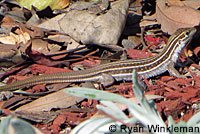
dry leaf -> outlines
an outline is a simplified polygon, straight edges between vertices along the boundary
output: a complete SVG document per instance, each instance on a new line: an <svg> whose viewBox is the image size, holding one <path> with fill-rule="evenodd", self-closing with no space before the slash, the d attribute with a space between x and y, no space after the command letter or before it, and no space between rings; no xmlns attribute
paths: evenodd
<svg viewBox="0 0 200 134"><path fill-rule="evenodd" d="M14 45L12 45L0 44L0 49L1 51L0 56L0 60L5 59L5 60L13 57L16 53L16 46Z"/></svg>
<svg viewBox="0 0 200 134"><path fill-rule="evenodd" d="M59 25L59 20L61 20L65 15L66 14L62 14L58 15L55 17L51 19L49 19L49 20L44 22L44 23L37 25L38 27L47 29L51 29L59 31L61 31L61 29Z"/></svg>
<svg viewBox="0 0 200 134"><path fill-rule="evenodd" d="M46 123L51 121L55 119L58 113L48 112L32 112L28 111L30 112L24 111L19 111L14 113L18 116L17 117L21 118L35 122L42 123L40 122L45 123Z"/></svg>
<svg viewBox="0 0 200 134"><path fill-rule="evenodd" d="M151 56L153 55L149 52L145 52L141 50L134 49L130 49L127 51L127 55L132 58L134 59L139 58L146 58Z"/></svg>
<svg viewBox="0 0 200 134"><path fill-rule="evenodd" d="M184 3L182 1L178 0L167 0L168 3L170 3L170 5L183 6L184 6Z"/></svg>
<svg viewBox="0 0 200 134"><path fill-rule="evenodd" d="M25 111L36 112L49 111L53 108L65 108L75 104L80 101L82 100L82 98L76 97L68 94L63 91L65 90L61 90L61 91L56 92L45 96L38 99L26 105L24 105L16 110L17 111Z"/></svg>
<svg viewBox="0 0 200 134"><path fill-rule="evenodd" d="M146 100L152 100L164 98L162 96L150 94L148 94L144 96L148 99ZM117 106L122 110L124 110L128 107L125 105L120 103L114 103L118 105ZM133 101L132 102L137 104L138 102L137 98L136 97L132 97L127 100Z"/></svg>
<svg viewBox="0 0 200 134"><path fill-rule="evenodd" d="M200 7L200 0L185 0L187 1L182 1L185 5L196 9Z"/></svg>
<svg viewBox="0 0 200 134"><path fill-rule="evenodd" d="M32 43L30 42L26 45L29 45L25 51L28 56L35 62L42 65L53 66L59 65L66 64L65 62L55 61L53 60L49 57L45 55L44 54L37 51L32 51Z"/></svg>
<svg viewBox="0 0 200 134"><path fill-rule="evenodd" d="M29 34L25 32L25 33L18 35L12 33L11 32L9 36L1 36L0 38L0 42L6 44L14 44L12 45L18 44L22 42L25 44L25 42L26 44L29 39L30 41L30 37Z"/></svg>
<svg viewBox="0 0 200 134"><path fill-rule="evenodd" d="M129 4L128 0L123 0L119 1L116 1L111 4L111 9L108 10L107 13L97 15L87 10L80 11L78 10L72 10L66 14L64 18L59 21L59 23L61 27L64 32L72 37L77 41L80 42L80 41L84 44L95 44L102 45L102 46L115 44L117 43L126 22L127 11L129 6ZM109 36L112 35L112 38Z"/></svg>
<svg viewBox="0 0 200 134"><path fill-rule="evenodd" d="M182 6L170 5L167 0L157 0L156 11L157 18L158 22L162 25L161 28L164 32L169 32L167 33L171 34L177 30L178 28L187 27L192 27L199 24L200 22L200 11L190 7L184 6Z"/></svg>
<svg viewBox="0 0 200 134"><path fill-rule="evenodd" d="M155 21L156 19L156 15L154 14L150 16L143 16L143 19L140 23L140 27L146 27L151 25L155 25L159 23Z"/></svg>
<svg viewBox="0 0 200 134"><path fill-rule="evenodd" d="M37 51L46 55L50 54L54 54L54 52L56 52L60 50L61 46L57 45L58 44L53 44L51 40L45 39L47 40L41 39L37 39L37 38L35 39L31 39L32 45L32 49L33 51ZM29 46L29 43L27 43L23 45L22 44L20 48L21 52L22 52L24 53L26 48Z"/></svg>

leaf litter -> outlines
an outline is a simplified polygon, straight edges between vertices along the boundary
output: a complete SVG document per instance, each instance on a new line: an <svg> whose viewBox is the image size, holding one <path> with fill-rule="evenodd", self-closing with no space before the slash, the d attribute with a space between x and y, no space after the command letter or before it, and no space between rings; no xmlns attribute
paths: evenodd
<svg viewBox="0 0 200 134"><path fill-rule="evenodd" d="M75 2L72 0L71 5L67 2L65 8L57 9L53 11L48 8L41 10L37 7L30 10L24 9L12 3L2 3L6 7L11 8L8 10L5 9L0 31L0 51L0 69L2 70L0 76L2 82L9 83L37 75L60 72L78 70L97 66L103 62L109 62L121 59L149 57L156 54L163 49L162 41L166 41L166 37L162 32L171 34L180 27L193 26L200 22L196 4L198 0L188 4L183 1L162 0L148 1L137 0L131 3L127 0L108 0L95 2L93 1L87 2L81 1ZM83 121L93 116L97 111L96 106L99 102L95 100L80 98L63 93L62 88L66 86L82 86L82 83L70 83L63 85L58 85L54 84L50 85L42 84L31 87L26 87L26 93L42 93L42 95L22 95L16 94L11 98L6 98L0 103L4 114L9 115L11 112L24 119L33 121L35 126L44 133L62 133L67 132ZM163 119L165 119L171 114L176 122L183 120L187 121L198 109L193 108L194 104L198 105L200 101L200 77L198 59L199 61L199 40L197 39L190 44L197 44L189 48L192 52L189 57L182 55L180 59L185 62L189 58L194 62L176 68L183 74L189 73L193 76L186 79L174 77L167 73L148 79L143 79L148 89L145 93L149 98L154 100ZM131 86L132 82L125 82L116 82L111 86L107 87L103 87L97 83L91 83L95 88L122 95L134 101L135 97ZM15 10L20 11L16 18L11 11ZM45 16L44 12L49 12L52 16ZM118 104L121 109L126 110L125 106ZM147 32L141 33L141 28L145 28ZM144 34L144 42L139 38ZM43 95L43 93L51 91L51 94ZM123 52L117 57L116 55L119 51ZM30 23L37 21L38 24ZM179 16L173 13L179 13ZM30 18L34 20L29 22ZM135 19L134 22L129 21ZM35 16L30 15L35 14Z"/></svg>

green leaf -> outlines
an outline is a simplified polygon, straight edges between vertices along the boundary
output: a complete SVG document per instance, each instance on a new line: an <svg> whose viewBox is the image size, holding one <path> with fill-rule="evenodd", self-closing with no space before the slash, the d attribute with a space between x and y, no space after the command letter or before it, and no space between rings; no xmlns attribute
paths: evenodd
<svg viewBox="0 0 200 134"><path fill-rule="evenodd" d="M94 134L92 133L97 132L98 129L108 124L113 123L113 120L107 117L97 117L95 118L91 118L81 123L70 132L70 134ZM105 130L106 129L102 130L105 131Z"/></svg>
<svg viewBox="0 0 200 134"><path fill-rule="evenodd" d="M52 10L57 9L61 9L65 7L70 4L70 0L16 0L17 3L21 6L30 10L31 10L32 6L36 7L37 9L42 10L48 7L48 6L51 7Z"/></svg>
<svg viewBox="0 0 200 134"><path fill-rule="evenodd" d="M75 87L71 88L66 88L65 92L75 96L86 98L99 100L112 101L124 103L128 102L127 101L127 99L121 96L111 93L103 91L87 88L79 87L78 87Z"/></svg>
<svg viewBox="0 0 200 134"><path fill-rule="evenodd" d="M15 131L15 134L36 134L35 130L34 129L30 124L23 120L16 118L15 118L11 120L11 124Z"/></svg>
<svg viewBox="0 0 200 134"><path fill-rule="evenodd" d="M98 110L100 110L113 117L120 120L128 120L128 117L119 109L120 108L116 106L113 102L109 101L101 101L102 104L106 106L98 105L96 106Z"/></svg>
<svg viewBox="0 0 200 134"><path fill-rule="evenodd" d="M198 123L200 122L200 112L197 113L190 118L187 123L187 126L194 126Z"/></svg>
<svg viewBox="0 0 200 134"><path fill-rule="evenodd" d="M28 9L31 10L32 6L32 5L40 10L42 10L49 6L53 1L54 0L16 0L19 5Z"/></svg>
<svg viewBox="0 0 200 134"><path fill-rule="evenodd" d="M103 91L87 88L78 87L74 87L72 88L66 88L65 92L70 94L76 96L84 98L94 99L99 100L110 101L117 102L125 104L129 107L130 106L136 110L137 112L144 113L143 111L144 111L140 106L125 98L116 94L111 93Z"/></svg>
<svg viewBox="0 0 200 134"><path fill-rule="evenodd" d="M10 121L12 117L11 115L7 117L3 117L1 120L0 127L0 134L8 134L8 128Z"/></svg>
<svg viewBox="0 0 200 134"><path fill-rule="evenodd" d="M169 116L168 119L168 126L175 126L175 122L173 118L171 117L173 116Z"/></svg>

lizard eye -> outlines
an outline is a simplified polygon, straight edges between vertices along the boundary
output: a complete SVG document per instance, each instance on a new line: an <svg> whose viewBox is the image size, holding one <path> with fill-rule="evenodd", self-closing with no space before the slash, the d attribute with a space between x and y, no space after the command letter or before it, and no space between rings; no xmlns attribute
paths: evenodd
<svg viewBox="0 0 200 134"><path fill-rule="evenodd" d="M189 35L189 32L184 33L187 35Z"/></svg>

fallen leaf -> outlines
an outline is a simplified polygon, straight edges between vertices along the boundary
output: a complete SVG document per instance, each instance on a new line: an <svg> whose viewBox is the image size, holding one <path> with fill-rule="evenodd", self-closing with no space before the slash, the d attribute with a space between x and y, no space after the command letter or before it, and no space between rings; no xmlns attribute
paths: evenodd
<svg viewBox="0 0 200 134"><path fill-rule="evenodd" d="M186 107L186 105L180 100L182 99L178 99L174 100L163 101L158 105L161 105L164 110L165 115L167 118L170 114L173 118L174 119L178 119L181 113Z"/></svg>
<svg viewBox="0 0 200 134"><path fill-rule="evenodd" d="M0 74L0 79L1 81L7 77L8 76L16 72L17 72L22 69L26 68L29 64L25 64L27 65L23 65L19 67L17 67L14 69L8 71L2 74Z"/></svg>
<svg viewBox="0 0 200 134"><path fill-rule="evenodd" d="M84 61L77 62L71 65L74 65L72 66L81 65L85 67L93 67L99 65L101 61L99 60L95 60L91 58L87 59L82 60Z"/></svg>
<svg viewBox="0 0 200 134"><path fill-rule="evenodd" d="M82 100L82 98L76 97L68 94L63 91L65 90L61 90L57 92L55 92L53 93L40 98L19 108L15 110L18 111L25 111L36 112L49 111L53 108L65 108L73 105Z"/></svg>
<svg viewBox="0 0 200 134"><path fill-rule="evenodd" d="M105 47L105 46L109 47L109 45L117 44L117 43L122 32L126 22L126 18L129 5L129 2L126 0L121 0L119 1L111 2L111 5L107 12L99 15L97 17L97 15L86 10L82 10L82 11L74 9L67 13L59 22L60 26L65 33L69 35L78 42L80 42L80 41L84 44L97 44ZM112 38L110 38L110 34L112 34Z"/></svg>
<svg viewBox="0 0 200 134"><path fill-rule="evenodd" d="M58 114L59 113L45 112L34 112L28 111L30 112L24 111L16 111L18 112L14 112L17 116L18 117L28 120L33 121L39 123L46 123L51 121L56 118L56 117Z"/></svg>
<svg viewBox="0 0 200 134"><path fill-rule="evenodd" d="M174 80L175 78L171 76L162 76L161 79L161 81L166 82L171 81L169 80Z"/></svg>
<svg viewBox="0 0 200 134"><path fill-rule="evenodd" d="M171 6L172 4L178 6L184 6L184 3L182 1L178 0L167 0L169 4L170 2Z"/></svg>
<svg viewBox="0 0 200 134"><path fill-rule="evenodd" d="M162 25L161 29L165 32L169 33L170 34L174 33L178 28L188 27L192 27L199 24L200 22L200 11L196 9L190 7L184 6L169 5L171 4L166 0L157 0L156 9L157 21Z"/></svg>
<svg viewBox="0 0 200 134"><path fill-rule="evenodd" d="M32 74L39 74L37 73L44 74L53 73L64 72L71 71L73 70L60 68L54 67L50 67L43 65L34 64L29 67L31 71Z"/></svg>
<svg viewBox="0 0 200 134"><path fill-rule="evenodd" d="M194 54L198 57L200 57L200 47L196 47L194 50Z"/></svg>
<svg viewBox="0 0 200 134"><path fill-rule="evenodd" d="M156 19L156 15L154 14L150 16L146 15L148 16L143 16L143 20L139 23L140 25L140 27L146 27L154 25L157 25L158 23L159 22L155 21Z"/></svg>
<svg viewBox="0 0 200 134"><path fill-rule="evenodd" d="M61 65L64 64L64 65L67 63L60 61L55 61L53 60L49 57L45 55L44 54L37 51L32 51L32 44L31 42L27 43L29 44L25 51L28 56L35 62L42 65L51 66Z"/></svg>
<svg viewBox="0 0 200 134"><path fill-rule="evenodd" d="M134 59L139 58L146 58L152 56L152 54L148 52L145 52L141 50L134 49L130 49L127 51L127 55L132 58Z"/></svg>
<svg viewBox="0 0 200 134"><path fill-rule="evenodd" d="M182 81L179 81L175 79L176 80L171 80L168 82L167 82L166 86L174 89L175 90L179 89L180 88L186 84L187 83L183 83L187 81L185 80L184 82L184 79L182 83Z"/></svg>
<svg viewBox="0 0 200 134"><path fill-rule="evenodd" d="M11 32L9 36L5 35L0 37L0 42L5 44L9 44L12 45L10 44L14 45L22 43L21 42L25 44L25 43L29 42L27 41L31 39L30 38L29 34L25 32L25 33L18 35L12 33Z"/></svg>
<svg viewBox="0 0 200 134"><path fill-rule="evenodd" d="M60 127L63 123L64 125L65 120L66 122L67 116L64 114L60 114L62 115L58 115L58 117L53 121L53 125L50 127L53 131L53 133L57 133L62 129Z"/></svg>
<svg viewBox="0 0 200 134"><path fill-rule="evenodd" d="M196 64L192 64L190 65L198 69L199 70L200 70L200 66Z"/></svg>
<svg viewBox="0 0 200 134"><path fill-rule="evenodd" d="M185 4L184 5L197 9L200 7L200 1L198 0L188 0L184 1L181 1Z"/></svg>
<svg viewBox="0 0 200 134"><path fill-rule="evenodd" d="M155 46L159 45L159 44L161 40L159 37L154 37L154 38L151 36L147 36L143 38L151 44L151 45L155 45Z"/></svg>
<svg viewBox="0 0 200 134"><path fill-rule="evenodd" d="M17 49L15 45L3 44L0 43L0 49L1 51L0 56L0 60L5 60L10 59L15 56L16 52L17 54Z"/></svg>
<svg viewBox="0 0 200 134"><path fill-rule="evenodd" d="M195 98L199 98L200 96L200 90L197 89L199 88L188 87L184 87L186 88L182 88L183 92L185 92L185 93L182 97L182 101L186 103L189 102L187 103L191 103L191 99Z"/></svg>
<svg viewBox="0 0 200 134"><path fill-rule="evenodd" d="M160 99L164 97L157 95L149 94L144 96L147 98L145 99L149 100ZM124 104L118 103L114 103L122 110L124 110L128 107ZM136 97L130 97L132 98L128 98L128 100L132 101L132 102L137 104L138 103L139 103Z"/></svg>
<svg viewBox="0 0 200 134"><path fill-rule="evenodd" d="M4 109L10 107L12 105L13 105L18 102L28 98L29 97L20 96L16 96L12 98L5 102L3 106L0 108Z"/></svg>
<svg viewBox="0 0 200 134"><path fill-rule="evenodd" d="M58 15L54 17L53 18L46 21L38 25L36 25L40 28L51 29L59 31L61 31L62 28L59 26L59 22L65 15L66 14L62 14Z"/></svg>
<svg viewBox="0 0 200 134"><path fill-rule="evenodd" d="M59 44L54 44L52 43L53 41L41 39L31 39L32 45L32 49L33 51L37 51L46 55L50 54L54 54L54 53L59 51L61 47L62 46L57 45ZM30 44L26 43L25 45L21 45L20 50L21 52L25 52L25 50L28 46Z"/></svg>

